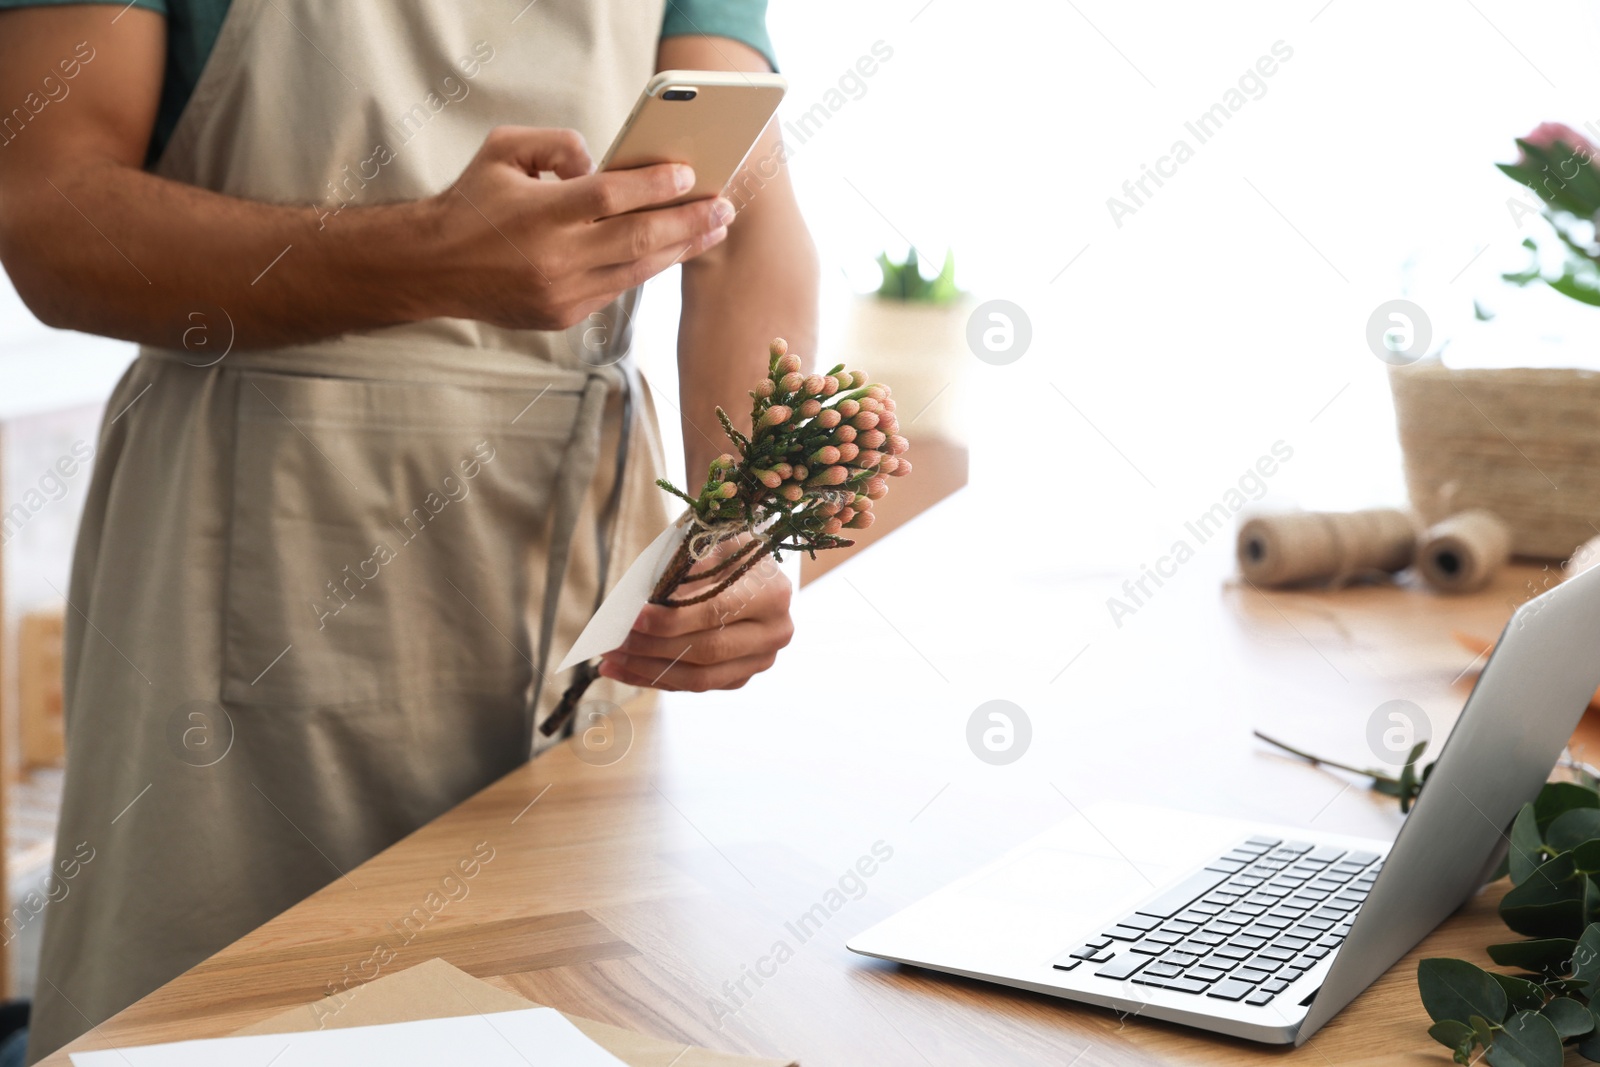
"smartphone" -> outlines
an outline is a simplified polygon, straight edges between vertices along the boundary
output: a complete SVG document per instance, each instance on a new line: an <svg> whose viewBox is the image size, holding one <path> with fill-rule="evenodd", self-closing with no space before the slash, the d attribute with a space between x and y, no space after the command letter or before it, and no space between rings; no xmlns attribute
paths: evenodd
<svg viewBox="0 0 1600 1067"><path fill-rule="evenodd" d="M755 145L787 90L787 80L775 73L670 70L655 74L644 90L600 164L599 170L619 170L664 163L683 163L693 167L697 181L691 190L660 207L716 196L728 186Z"/></svg>

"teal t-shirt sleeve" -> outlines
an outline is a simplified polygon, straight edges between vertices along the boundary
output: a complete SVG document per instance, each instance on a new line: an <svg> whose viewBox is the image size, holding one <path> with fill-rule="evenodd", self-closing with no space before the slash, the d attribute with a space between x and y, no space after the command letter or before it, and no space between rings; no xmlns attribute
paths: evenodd
<svg viewBox="0 0 1600 1067"><path fill-rule="evenodd" d="M660 37L696 35L722 36L740 41L761 53L776 71L777 65L771 41L765 25L766 0L668 0Z"/></svg>

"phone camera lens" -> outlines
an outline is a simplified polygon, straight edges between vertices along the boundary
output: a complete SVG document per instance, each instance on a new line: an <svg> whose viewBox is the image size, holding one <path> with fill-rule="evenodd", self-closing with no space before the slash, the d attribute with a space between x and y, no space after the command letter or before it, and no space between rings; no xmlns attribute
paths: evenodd
<svg viewBox="0 0 1600 1067"><path fill-rule="evenodd" d="M685 101L694 99L696 95L696 90L688 88L669 88L663 92L662 96L665 101Z"/></svg>

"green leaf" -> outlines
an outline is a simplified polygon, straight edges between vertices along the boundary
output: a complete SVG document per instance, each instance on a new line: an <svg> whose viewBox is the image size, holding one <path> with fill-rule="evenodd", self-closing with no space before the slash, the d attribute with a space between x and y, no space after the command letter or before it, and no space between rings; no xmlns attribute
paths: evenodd
<svg viewBox="0 0 1600 1067"><path fill-rule="evenodd" d="M1515 976L1491 973L1491 977L1506 991L1510 1011L1534 1010L1539 1008L1545 1003L1545 995L1540 986L1532 981ZM1569 941L1553 942L1526 942L1509 945L1490 946L1490 957L1502 965L1525 967L1522 962L1509 962L1496 957L1495 950L1517 947L1523 945L1557 944L1565 946L1565 950L1551 953L1555 957L1553 969L1564 969L1571 958L1572 946L1576 943ZM1529 971L1541 969L1536 967L1526 967Z"/></svg>
<svg viewBox="0 0 1600 1067"><path fill-rule="evenodd" d="M1428 1031L1432 1038L1453 1051L1458 1062L1469 1060L1477 1039L1473 1028L1464 1023L1454 1020L1446 1020L1432 1024Z"/></svg>
<svg viewBox="0 0 1600 1067"><path fill-rule="evenodd" d="M1564 853L1539 866L1524 882L1509 891L1500 902L1500 914L1506 925L1516 932L1535 938L1570 937L1581 933L1585 925L1589 880L1577 871L1571 854Z"/></svg>
<svg viewBox="0 0 1600 1067"><path fill-rule="evenodd" d="M1570 273L1566 273L1559 278L1546 281L1550 287L1563 295L1592 306L1600 306L1600 290Z"/></svg>
<svg viewBox="0 0 1600 1067"><path fill-rule="evenodd" d="M1564 973L1571 965L1574 953L1578 952L1578 943L1569 937L1543 937L1537 941L1514 941L1488 947L1491 959L1503 966L1511 966L1547 976ZM1508 974L1494 974L1494 978L1510 997L1510 1005L1515 1012L1537 1007L1545 1003L1538 986ZM1520 982L1516 992L1506 986L1507 982ZM1526 993L1531 991L1534 1001L1526 1002ZM1517 992L1523 993L1523 997L1518 997Z"/></svg>
<svg viewBox="0 0 1600 1067"><path fill-rule="evenodd" d="M1571 971L1573 980L1583 984L1586 995L1594 996L1597 991L1596 984L1600 979L1600 923L1590 925L1583 931L1573 951Z"/></svg>
<svg viewBox="0 0 1600 1067"><path fill-rule="evenodd" d="M1541 1012L1552 1024L1562 1040L1590 1033L1594 1029L1595 1021L1589 1009L1584 1003L1570 997L1557 997L1542 1007Z"/></svg>
<svg viewBox="0 0 1600 1067"><path fill-rule="evenodd" d="M1508 860L1511 879L1514 885L1520 885L1545 859L1542 840L1537 823L1534 804L1524 804L1512 824L1509 840Z"/></svg>
<svg viewBox="0 0 1600 1067"><path fill-rule="evenodd" d="M1557 817L1567 811L1577 808L1600 808L1600 793L1569 782L1551 782L1544 786L1534 803L1537 826L1542 835Z"/></svg>
<svg viewBox="0 0 1600 1067"><path fill-rule="evenodd" d="M1418 984L1421 1001L1433 1021L1456 1020L1469 1020L1472 1015L1478 1015L1494 1024L1506 1018L1509 1005L1505 991L1487 972L1465 961L1435 957L1421 960L1418 967Z"/></svg>
<svg viewBox="0 0 1600 1067"><path fill-rule="evenodd" d="M1596 1006L1591 1005L1589 1010L1595 1024L1593 1029L1577 1043L1576 1049L1580 1055L1591 1061L1600 1062L1600 1014L1597 1014Z"/></svg>
<svg viewBox="0 0 1600 1067"><path fill-rule="evenodd" d="M1487 1062L1493 1067L1561 1067L1563 1056L1562 1040L1552 1023L1541 1015L1532 1011L1522 1011L1508 1020L1486 1055Z"/></svg>

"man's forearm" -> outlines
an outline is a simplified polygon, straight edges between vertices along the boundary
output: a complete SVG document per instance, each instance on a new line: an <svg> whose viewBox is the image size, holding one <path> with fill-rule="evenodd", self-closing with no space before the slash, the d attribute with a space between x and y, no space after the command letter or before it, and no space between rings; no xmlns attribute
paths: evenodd
<svg viewBox="0 0 1600 1067"><path fill-rule="evenodd" d="M429 210L426 202L346 209L334 217L313 206L284 206L242 200L164 179L111 160L55 169L9 190L3 252L17 288L34 312L49 325L178 348L194 314L224 311L233 322L237 348L293 343L435 315L424 259Z"/></svg>
<svg viewBox="0 0 1600 1067"><path fill-rule="evenodd" d="M740 427L748 431L749 390L767 371L767 343L780 336L810 364L816 360L818 276L815 247L786 188L768 204L754 203L734 224L723 247L683 267L683 306L678 339L680 395L688 489L697 492L712 458L731 448L713 414L713 405L722 405Z"/></svg>

